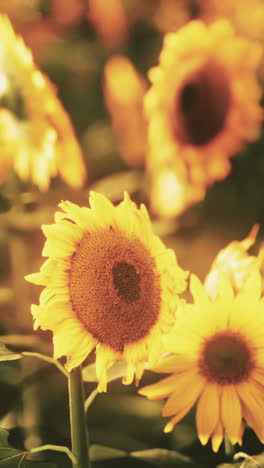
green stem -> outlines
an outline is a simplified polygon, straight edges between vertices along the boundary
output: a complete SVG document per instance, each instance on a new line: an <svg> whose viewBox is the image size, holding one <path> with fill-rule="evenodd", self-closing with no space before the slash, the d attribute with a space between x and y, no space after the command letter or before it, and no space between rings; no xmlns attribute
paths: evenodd
<svg viewBox="0 0 264 468"><path fill-rule="evenodd" d="M85 404L85 412L87 412L90 406L98 394L98 392L97 387L96 389L92 391L88 398L86 399Z"/></svg>
<svg viewBox="0 0 264 468"><path fill-rule="evenodd" d="M72 452L75 456L77 460L77 464L72 464L76 468L91 468L89 457L89 446L84 404L84 392L81 368L79 367L74 369L70 372L68 380L69 388L69 395L70 417L71 430Z"/></svg>

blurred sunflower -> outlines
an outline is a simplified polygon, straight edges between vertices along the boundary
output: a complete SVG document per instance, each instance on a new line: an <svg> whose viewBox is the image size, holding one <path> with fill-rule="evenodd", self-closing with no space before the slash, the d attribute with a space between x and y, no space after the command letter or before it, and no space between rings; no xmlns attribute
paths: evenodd
<svg viewBox="0 0 264 468"><path fill-rule="evenodd" d="M127 363L127 375L124 383L131 383L135 372L137 381L142 375L145 361L155 362L162 351L162 332L168 330L174 320L176 307L179 301L178 294L185 289L186 273L178 266L174 252L166 248L159 238L152 233L150 220L143 204L139 210L126 194L122 203L115 207L102 195L91 191L90 200L91 208L80 207L69 202L63 202L59 205L65 213L56 213L54 225L42 226L47 239L42 255L50 257L42 267L40 273L30 275L26 278L33 283L46 286L40 297L40 306L32 306L32 312L35 319L35 328L50 329L54 333L54 357L67 356L67 368L71 370L82 363L92 349L96 347L96 368L100 391L106 391L107 369L116 361L124 359Z"/></svg>
<svg viewBox="0 0 264 468"><path fill-rule="evenodd" d="M263 0L251 0L251 3L246 0L180 0L159 0L153 19L154 23L159 30L165 33L175 31L180 27L194 19L200 19L208 24L218 19L224 18L231 22L237 32L252 38L262 40L264 39L263 29L264 23L264 4Z"/></svg>
<svg viewBox="0 0 264 468"><path fill-rule="evenodd" d="M126 161L129 166L138 167L144 165L147 149L147 127L143 109L143 101L147 86L146 82L142 75L137 71L131 61L122 55L114 55L108 61L104 69L104 93L106 105L111 117L114 131L119 143L121 156Z"/></svg>
<svg viewBox="0 0 264 468"><path fill-rule="evenodd" d="M84 184L86 177L86 170L82 157L80 147L76 139L70 120L57 97L55 88L46 76L38 70L34 64L30 50L25 45L21 37L16 36L7 17L0 15L0 36L1 40L0 53L1 66L0 79L0 128L1 158L0 180L4 180L7 174L7 170L2 171L2 167L12 166L22 180L26 181L30 180L42 190L48 190L50 179L58 174L70 185L74 188L79 188Z"/></svg>
<svg viewBox="0 0 264 468"><path fill-rule="evenodd" d="M264 301L260 298L261 290L261 277L259 273L254 272L236 296L227 277L222 275L217 298L213 302L208 296L203 286L194 275L191 279L191 290L195 304L185 307L185 313L180 315L173 333L167 341L169 351L176 353L160 360L154 371L174 374L159 382L141 389L140 393L153 400L169 397L162 410L163 416L173 416L165 427L165 432L171 431L177 422L183 418L197 401L196 422L200 442L205 445L211 437L213 450L218 450L225 433L232 444L241 443L244 427L243 418L253 429L263 444L264 440L264 424L263 420L264 402L263 394L264 386L264 356L263 352L264 330Z"/></svg>
<svg viewBox="0 0 264 468"><path fill-rule="evenodd" d="M238 292L243 286L246 281L253 271L261 271L261 267L263 263L263 257L264 253L263 248L260 249L258 255L249 255L248 250L254 245L259 229L259 225L254 225L247 237L241 241L234 241L229 244L218 253L205 280L205 289L210 297L215 298L217 295L219 279L221 272L227 275L235 292Z"/></svg>
<svg viewBox="0 0 264 468"><path fill-rule="evenodd" d="M264 4L263 0L251 0L251 3L246 0L231 0L233 1L225 0L220 2L217 0L197 0L194 2L196 5L196 14L205 21L210 22L215 20L218 18L226 18L232 23L237 31L242 34L255 39L264 40L264 35L263 31L264 23Z"/></svg>
<svg viewBox="0 0 264 468"><path fill-rule="evenodd" d="M153 181L160 171L170 168L186 184L194 184L201 190L216 180L220 180L227 176L230 170L229 158L240 150L244 142L252 141L258 138L260 125L262 118L262 110L259 104L261 90L256 77L256 70L261 54L261 49L258 44L236 36L232 27L226 20L219 20L208 27L199 20L191 22L176 33L166 34L158 66L151 69L149 75L152 85L145 96L145 110L148 121L149 145L148 167Z"/></svg>
<svg viewBox="0 0 264 468"><path fill-rule="evenodd" d="M196 2L192 0L159 0L156 5L152 18L155 26L163 33L175 31L182 26L191 20L195 16L200 12L200 8L198 4L198 0Z"/></svg>
<svg viewBox="0 0 264 468"><path fill-rule="evenodd" d="M87 0L87 15L88 19L92 24L105 47L116 48L128 37L128 20L122 0Z"/></svg>

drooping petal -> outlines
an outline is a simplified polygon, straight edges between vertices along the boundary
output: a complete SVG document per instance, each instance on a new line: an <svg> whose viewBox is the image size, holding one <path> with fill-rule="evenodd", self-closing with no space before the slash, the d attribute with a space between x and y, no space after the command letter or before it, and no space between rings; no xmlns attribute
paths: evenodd
<svg viewBox="0 0 264 468"><path fill-rule="evenodd" d="M217 385L208 383L204 388L201 394L197 404L196 417L197 431L201 442L204 446L206 444L214 431L219 421L219 401L220 397L219 392Z"/></svg>
<svg viewBox="0 0 264 468"><path fill-rule="evenodd" d="M213 432L212 437L212 448L214 452L217 452L223 440L224 436L223 426L219 419L217 424Z"/></svg>
<svg viewBox="0 0 264 468"><path fill-rule="evenodd" d="M233 385L223 386L221 402L221 419L229 440L233 444L237 443L241 438L241 432L242 412L240 400Z"/></svg>

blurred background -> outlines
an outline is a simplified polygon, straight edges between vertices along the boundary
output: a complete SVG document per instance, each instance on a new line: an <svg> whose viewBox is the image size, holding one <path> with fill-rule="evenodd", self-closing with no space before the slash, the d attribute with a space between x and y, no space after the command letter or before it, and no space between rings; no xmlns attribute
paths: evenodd
<svg viewBox="0 0 264 468"><path fill-rule="evenodd" d="M38 270L43 261L41 253L45 238L40 229L41 224L52 222L58 201L65 199L84 205L88 204L89 189L98 190L115 202L120 202L125 189L137 203L145 203L149 209L155 233L161 236L166 245L174 249L182 267L195 273L203 280L217 252L231 241L243 239L254 224L259 223L258 246L264 238L264 134L261 129L258 141L244 145L240 153L231 160L232 170L226 178L207 187L205 198L172 216L155 212L150 201L150 177L147 167L147 151L146 122L143 113L143 96L149 85L147 71L157 63L165 33L176 30L194 18L206 16L206 0L0 0L0 13L8 15L16 33L21 35L32 52L36 66L47 75L56 88L58 97L70 118L80 149L82 184L67 183L67 178L59 174L51 179L48 189L42 190L34 182L21 179L15 170L10 170L0 188L0 340L13 350L36 351L52 355L52 335L48 332L33 332L30 305L37 302L40 290L25 282L24 275ZM108 392L97 396L87 415L91 443L103 445L127 452L144 451L155 447L179 452L178 459L163 458L149 459L147 453L124 459L118 451L113 453L112 460L96 460L93 465L99 467L145 467L149 466L214 467L222 463L232 463L232 458L222 445L218 454L213 453L209 445L202 447L197 438L192 411L170 434L163 434L164 421L160 416L162 402L151 402L137 395L136 386L122 386L120 379L110 383ZM10 431L10 444L21 450L48 443L70 446L69 418L66 380L55 367L33 358L26 358L21 361L9 361L0 363L0 427ZM252 29L262 47L262 38L259 31L264 31L264 2L257 0L252 7L248 21L254 13L261 25ZM261 453L262 447L252 431L247 428L242 450L251 454ZM247 34L244 17L238 19L234 11L227 8L218 13L221 17L227 15L241 33ZM71 466L65 455L49 453L44 458L59 467ZM158 380L158 375L146 371L140 385ZM59 165L74 171L74 160L63 160L63 153ZM97 386L94 382L87 382L86 387L87 395ZM0 51L1 72L4 65ZM2 96L0 106L6 107ZM38 105L38 95L32 97Z"/></svg>

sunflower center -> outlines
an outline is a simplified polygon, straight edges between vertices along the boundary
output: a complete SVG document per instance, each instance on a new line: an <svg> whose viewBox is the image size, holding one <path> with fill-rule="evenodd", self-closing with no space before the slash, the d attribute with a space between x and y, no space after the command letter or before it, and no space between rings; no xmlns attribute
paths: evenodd
<svg viewBox="0 0 264 468"><path fill-rule="evenodd" d="M113 266L112 270L114 285L117 290L117 295L122 297L127 302L133 302L137 301L140 297L140 274L137 273L135 267L125 262L118 262Z"/></svg>
<svg viewBox="0 0 264 468"><path fill-rule="evenodd" d="M158 319L159 315L161 298L160 279L156 271L155 262L147 248L138 239L112 229L85 234L71 260L69 288L73 310L89 332L101 343L107 345L117 351L122 352L126 344L136 342L143 338L147 335Z"/></svg>
<svg viewBox="0 0 264 468"><path fill-rule="evenodd" d="M202 374L209 380L223 385L232 383L235 384L246 380L254 366L253 354L248 345L248 344L240 334L227 332L220 332L213 336L210 340L206 341L202 353L202 357L199 363L199 366Z"/></svg>
<svg viewBox="0 0 264 468"><path fill-rule="evenodd" d="M221 66L215 63L207 62L203 67L189 75L184 81L176 97L176 109L177 119L175 127L175 133L186 143L196 146L200 146L208 144L211 140L217 136L224 126L230 103L230 88L224 71Z"/></svg>

